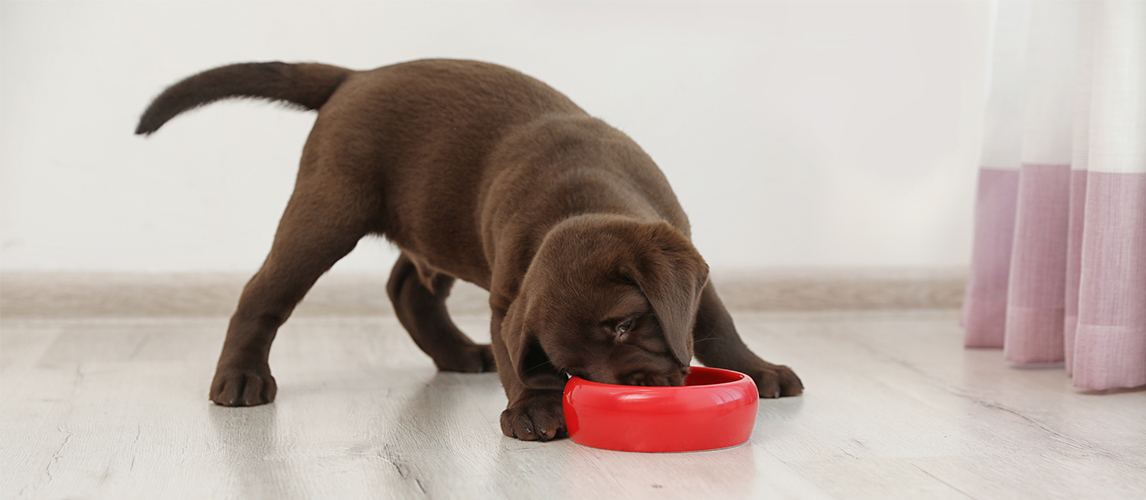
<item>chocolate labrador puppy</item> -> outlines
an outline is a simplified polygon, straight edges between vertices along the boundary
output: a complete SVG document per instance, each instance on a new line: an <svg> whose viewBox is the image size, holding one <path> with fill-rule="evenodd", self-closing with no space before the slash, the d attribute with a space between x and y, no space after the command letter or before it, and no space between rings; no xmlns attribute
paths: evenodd
<svg viewBox="0 0 1146 500"><path fill-rule="evenodd" d="M492 64L457 60L421 60L360 72L322 64L251 63L225 66L194 75L166 89L142 115L136 134L150 134L181 112L224 98L243 97L280 101L320 112L303 151L296 184L264 265L246 285L229 326L209 397L224 407L260 405L273 401L277 389L267 361L275 333L317 279L367 235L383 235L402 250L386 287L400 321L440 370L470 372L498 371L510 403L500 418L504 434L524 440L548 440L565 434L561 392L569 374L604 383L640 385L682 385L693 355L705 365L741 371L755 379L761 398L800 395L803 384L790 369L763 361L744 345L707 276L707 266L690 241L689 223L665 177L646 153L625 134L592 117L559 92L519 72ZM444 302L456 278L468 281L490 291L492 345L476 345L451 322Z"/></svg>

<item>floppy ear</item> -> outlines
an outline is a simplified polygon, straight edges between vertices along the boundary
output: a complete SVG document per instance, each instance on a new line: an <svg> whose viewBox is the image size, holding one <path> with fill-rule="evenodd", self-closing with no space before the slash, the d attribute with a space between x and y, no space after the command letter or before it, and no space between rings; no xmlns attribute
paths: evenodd
<svg viewBox="0 0 1146 500"><path fill-rule="evenodd" d="M536 330L530 325L530 299L523 290L507 311L501 331L501 338L507 348L512 366L505 369L512 369L524 386L531 389L540 389L563 390L567 380L554 366L540 344Z"/></svg>
<svg viewBox="0 0 1146 500"><path fill-rule="evenodd" d="M686 367L692 359L692 333L701 295L708 278L708 266L685 236L665 221L652 225L651 234L644 235L642 243L635 258L635 267L626 273L635 281L652 306L660 324L667 343L675 358Z"/></svg>

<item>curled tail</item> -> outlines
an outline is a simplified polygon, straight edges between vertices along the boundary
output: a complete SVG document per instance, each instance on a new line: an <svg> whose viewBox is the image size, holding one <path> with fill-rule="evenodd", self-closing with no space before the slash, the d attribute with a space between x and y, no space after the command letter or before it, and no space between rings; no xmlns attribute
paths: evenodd
<svg viewBox="0 0 1146 500"><path fill-rule="evenodd" d="M352 71L339 67L315 63L291 64L278 62L234 64L205 71L187 78L167 88L155 99L141 117L135 133L147 135L156 131L166 122L182 112L208 104L221 99L240 97L265 99L289 103L307 110L315 110L321 107Z"/></svg>

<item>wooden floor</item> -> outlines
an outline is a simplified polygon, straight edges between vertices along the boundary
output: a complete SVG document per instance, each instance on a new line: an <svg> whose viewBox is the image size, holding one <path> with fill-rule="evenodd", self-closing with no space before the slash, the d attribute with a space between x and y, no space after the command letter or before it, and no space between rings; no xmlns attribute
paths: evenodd
<svg viewBox="0 0 1146 500"><path fill-rule="evenodd" d="M748 345L768 359L792 365L808 388L802 397L762 401L750 443L727 450L678 454L632 454L589 449L566 440L543 444L519 442L502 436L497 419L506 402L496 375L438 374L389 313L356 314L300 313L281 330L270 359L280 388L276 403L242 410L210 405L205 396L227 320L224 314L72 315L20 314L9 306L0 322L0 439L0 498L197 499L254 498L565 498L616 499L823 498L1146 499L1146 391L1092 394L1073 389L1060 366L1014 369L994 350L964 350L955 310L910 310L831 312L737 312L733 314ZM488 315L468 311L455 319L474 338L488 340Z"/></svg>

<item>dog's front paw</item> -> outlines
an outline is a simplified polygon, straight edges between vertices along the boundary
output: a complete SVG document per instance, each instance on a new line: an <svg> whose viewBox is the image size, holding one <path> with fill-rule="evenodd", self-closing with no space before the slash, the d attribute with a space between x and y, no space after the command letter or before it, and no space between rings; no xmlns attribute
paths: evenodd
<svg viewBox="0 0 1146 500"><path fill-rule="evenodd" d="M771 364L763 361L761 366L744 371L754 380L761 398L771 398L795 396L800 395L803 391L803 384L797 375L787 366Z"/></svg>
<svg viewBox="0 0 1146 500"><path fill-rule="evenodd" d="M255 406L269 403L273 401L277 392L277 385L268 367L257 369L221 368L217 370L211 386L210 399L217 404L230 407L243 406Z"/></svg>
<svg viewBox="0 0 1146 500"><path fill-rule="evenodd" d="M526 441L547 441L557 438L567 437L562 404L562 393L558 391L544 391L525 398L507 408L501 415L501 425L503 433L507 436Z"/></svg>

